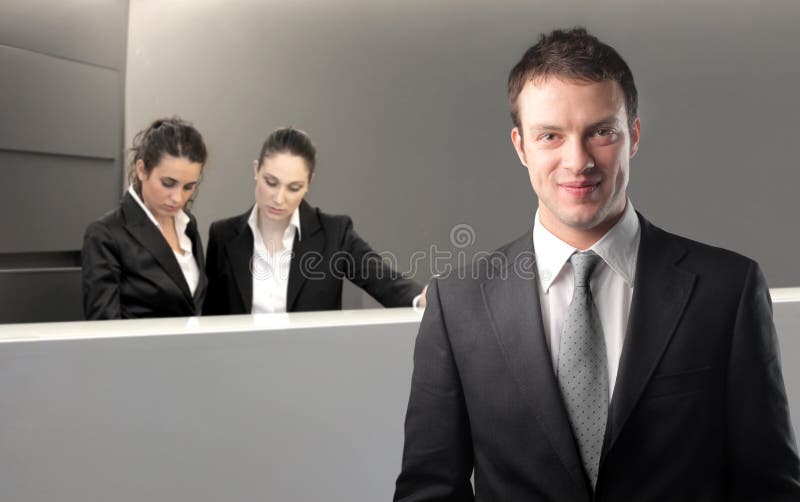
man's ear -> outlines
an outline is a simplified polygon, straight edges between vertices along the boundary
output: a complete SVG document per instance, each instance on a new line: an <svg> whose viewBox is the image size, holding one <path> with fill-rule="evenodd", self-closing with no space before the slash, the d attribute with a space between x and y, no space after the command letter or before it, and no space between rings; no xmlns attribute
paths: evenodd
<svg viewBox="0 0 800 502"><path fill-rule="evenodd" d="M633 128L630 132L630 158L634 157L638 150L640 137L640 119L637 117L634 122Z"/></svg>
<svg viewBox="0 0 800 502"><path fill-rule="evenodd" d="M511 131L511 140L513 145L521 163L527 167L526 157L524 151L524 142L522 134L518 127L514 127Z"/></svg>

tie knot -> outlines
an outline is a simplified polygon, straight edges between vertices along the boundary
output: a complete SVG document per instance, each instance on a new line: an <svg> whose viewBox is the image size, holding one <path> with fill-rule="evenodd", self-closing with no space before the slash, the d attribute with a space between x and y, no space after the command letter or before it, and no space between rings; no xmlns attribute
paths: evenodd
<svg viewBox="0 0 800 502"><path fill-rule="evenodd" d="M576 252L569 258L573 268L575 287L587 287L592 273L601 260L601 257L592 251L585 252Z"/></svg>

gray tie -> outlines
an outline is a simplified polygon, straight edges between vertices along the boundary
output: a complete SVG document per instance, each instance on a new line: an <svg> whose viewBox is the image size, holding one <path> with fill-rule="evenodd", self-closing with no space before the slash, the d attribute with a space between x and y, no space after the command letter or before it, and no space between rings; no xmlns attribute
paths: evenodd
<svg viewBox="0 0 800 502"><path fill-rule="evenodd" d="M566 406L585 469L594 488L597 482L599 463L608 412L608 375L604 335L589 285L589 277L602 258L590 251L574 253L570 258L574 273L574 293L565 318L561 335L558 365L558 380L564 402Z"/></svg>

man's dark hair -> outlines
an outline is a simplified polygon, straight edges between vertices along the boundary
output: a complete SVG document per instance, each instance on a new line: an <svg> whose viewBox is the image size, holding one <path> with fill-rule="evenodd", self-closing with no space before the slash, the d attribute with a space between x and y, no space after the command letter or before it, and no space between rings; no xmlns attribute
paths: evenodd
<svg viewBox="0 0 800 502"><path fill-rule="evenodd" d="M571 80L590 82L614 81L619 83L624 95L629 129L632 129L637 115L638 97L631 70L615 49L599 40L580 26L569 30L555 30L548 34L542 34L536 44L528 49L520 60L511 70L508 80L508 92L512 121L516 127L520 127L518 97L527 82L547 79L553 77Z"/></svg>

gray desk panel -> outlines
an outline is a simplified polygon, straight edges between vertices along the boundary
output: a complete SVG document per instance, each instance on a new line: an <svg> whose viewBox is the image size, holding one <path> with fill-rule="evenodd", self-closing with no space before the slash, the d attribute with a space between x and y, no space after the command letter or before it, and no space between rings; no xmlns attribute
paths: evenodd
<svg viewBox="0 0 800 502"><path fill-rule="evenodd" d="M400 463L403 418L409 389L411 356L416 324L405 324L265 332L0 344L0 483L3 500L77 502L111 500L117 502L168 501L365 501L390 500Z"/></svg>
<svg viewBox="0 0 800 502"><path fill-rule="evenodd" d="M123 114L123 72L89 65L5 46L0 46L0 102L3 118L0 122L0 149L116 159L121 153Z"/></svg>
<svg viewBox="0 0 800 502"><path fill-rule="evenodd" d="M84 319L83 313L80 268L68 268L66 269L47 269L12 271L0 270L0 323L18 323L72 321L79 321Z"/></svg>

